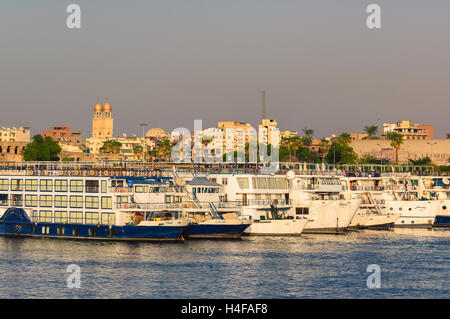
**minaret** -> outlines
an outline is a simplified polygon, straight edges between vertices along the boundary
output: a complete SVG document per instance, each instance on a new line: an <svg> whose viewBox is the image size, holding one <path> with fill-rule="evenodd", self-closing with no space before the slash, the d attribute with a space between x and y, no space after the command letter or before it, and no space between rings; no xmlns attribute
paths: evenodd
<svg viewBox="0 0 450 319"><path fill-rule="evenodd" d="M99 97L97 103L94 107L94 117L92 123L92 137L99 139L107 139L113 137L113 126L112 109L107 96L106 103L102 106L101 106Z"/></svg>

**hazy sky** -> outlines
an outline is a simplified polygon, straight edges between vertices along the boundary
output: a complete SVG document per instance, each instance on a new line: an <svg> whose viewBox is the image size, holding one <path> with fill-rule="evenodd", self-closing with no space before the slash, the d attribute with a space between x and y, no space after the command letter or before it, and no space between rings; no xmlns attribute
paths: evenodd
<svg viewBox="0 0 450 319"><path fill-rule="evenodd" d="M116 1L110 0L42 0L38 1L6 0L0 2L0 126L30 125L34 134L53 125L66 125L82 130L85 137L90 136L93 107L98 96L109 96L115 120L115 135L141 133L139 123L143 121L170 131L178 126L193 129L194 119L203 119L205 128L217 125L217 121L245 121L256 125L261 117L260 89L267 89L268 115L278 121L281 129L300 130L306 126L315 130L315 138L345 131L358 133L366 125L405 120L434 124L438 138L450 131L450 0L372 0L141 0ZM382 30L369 30L366 26L366 6L371 3L380 4L382 11ZM66 7L71 3L80 4L82 12L82 29L72 31L66 27Z"/></svg>

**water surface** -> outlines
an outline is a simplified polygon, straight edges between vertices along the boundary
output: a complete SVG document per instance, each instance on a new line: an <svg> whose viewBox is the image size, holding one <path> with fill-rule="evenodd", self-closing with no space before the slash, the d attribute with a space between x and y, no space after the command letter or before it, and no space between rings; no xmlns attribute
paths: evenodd
<svg viewBox="0 0 450 319"><path fill-rule="evenodd" d="M392 231L371 231L353 232L346 235L308 235L298 238L268 237L248 238L236 241L187 241L180 243L141 243L101 242L41 239L0 238L0 298L449 298L450 256L450 230L396 230ZM378 264L381 269L381 289L371 289L367 288L367 267L371 264ZM69 275L66 271L69 264L78 264L81 270L81 288L67 289L66 280Z"/></svg>

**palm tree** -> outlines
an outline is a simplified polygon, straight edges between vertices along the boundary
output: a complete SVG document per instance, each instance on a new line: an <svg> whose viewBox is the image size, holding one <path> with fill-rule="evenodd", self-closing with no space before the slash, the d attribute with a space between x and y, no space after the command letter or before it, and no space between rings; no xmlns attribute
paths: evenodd
<svg viewBox="0 0 450 319"><path fill-rule="evenodd" d="M404 143L403 136L401 133L395 132L389 132L387 135L387 139L391 142L391 146L395 149L395 152L396 164L398 164L398 151L400 148L401 144L403 144Z"/></svg>
<svg viewBox="0 0 450 319"><path fill-rule="evenodd" d="M322 159L323 162L325 156L328 151L330 145L329 144L329 140L327 138L323 138L319 141L321 142L320 147L320 151Z"/></svg>
<svg viewBox="0 0 450 319"><path fill-rule="evenodd" d="M172 148L172 144L171 143L168 139L163 139L157 147L157 153L159 158L163 159L163 161L167 161L171 153Z"/></svg>
<svg viewBox="0 0 450 319"><path fill-rule="evenodd" d="M309 137L312 138L314 134L314 130L312 129L308 129L305 125L305 128L303 130L304 134Z"/></svg>
<svg viewBox="0 0 450 319"><path fill-rule="evenodd" d="M364 132L369 136L366 138L371 139L377 134L378 130L378 126L374 125L369 125L371 126L365 126L364 128Z"/></svg>
<svg viewBox="0 0 450 319"><path fill-rule="evenodd" d="M352 141L351 135L350 134L346 132L342 132L340 136L338 138L338 143L342 145L348 146Z"/></svg>

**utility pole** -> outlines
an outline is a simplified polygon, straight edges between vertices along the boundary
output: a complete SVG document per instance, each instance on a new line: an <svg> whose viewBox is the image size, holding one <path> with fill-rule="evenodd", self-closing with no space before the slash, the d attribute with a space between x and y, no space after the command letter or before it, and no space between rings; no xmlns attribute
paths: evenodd
<svg viewBox="0 0 450 319"><path fill-rule="evenodd" d="M145 162L145 127L149 124L145 123L141 123L140 125L142 128L142 139L143 143L142 150L142 161Z"/></svg>

